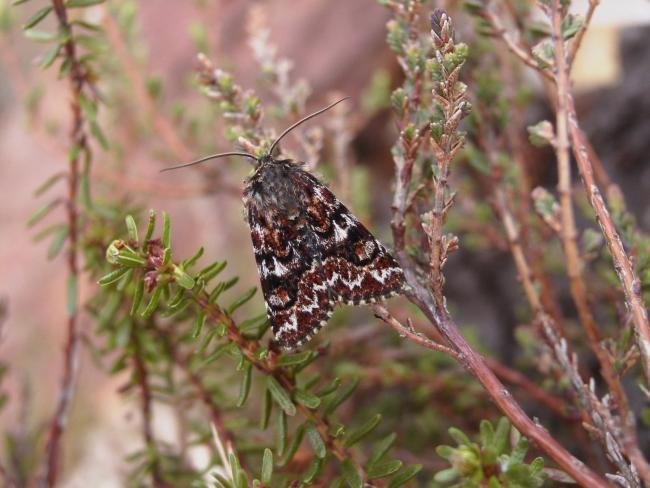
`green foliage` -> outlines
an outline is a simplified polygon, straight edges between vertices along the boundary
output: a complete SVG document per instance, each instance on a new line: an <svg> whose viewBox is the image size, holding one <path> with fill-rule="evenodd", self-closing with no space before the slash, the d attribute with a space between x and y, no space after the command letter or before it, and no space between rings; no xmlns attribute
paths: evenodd
<svg viewBox="0 0 650 488"><path fill-rule="evenodd" d="M313 351L280 354L265 347L258 341L268 329L265 315L235 322L232 316L250 300L255 290L245 291L227 299L222 292L234 286L235 280L222 277L226 262L217 261L200 268L198 264L202 249L186 260L176 261L171 248L172 227L169 217L164 213L160 238L155 236L156 213L150 212L146 230L141 233L132 214L126 217L125 238L115 240L107 247L106 260L113 268L97 280L103 287L97 300L115 306L97 309L101 335L106 335L106 345L101 354L121 353L110 369L113 373L123 370L132 360L140 365L140 375L133 377L133 387L150 388L142 379L142 371L148 371L150 383L162 372L167 387L157 393L171 402L183 384L170 383L168 372L177 364L195 385L203 382L199 377L217 373L228 362L239 384L233 407L241 410L245 408L254 389L256 398L264 397L262 422L259 428L241 411L241 420L251 428L265 430L272 426L277 443L274 450L265 447L260 475L261 482L299 477L307 484L316 482L327 465L336 460L330 449L347 455L338 468L347 482L357 486L366 470L374 479L389 478L393 486L399 486L418 472L413 467L400 470L403 462L391 459L387 454L395 438L394 433L379 443L364 464L348 449L372 438L373 431L380 425L381 415L375 414L355 428L339 427L334 431L328 425L355 390L359 382L324 381L317 376L307 381L303 379L319 355ZM304 438L309 443L312 460L301 472L296 472L291 462L300 451ZM226 463L232 468L231 482L239 486L244 478L251 479L258 475L246 474L232 456ZM152 463L142 451L131 457L146 464L135 465L136 472L150 473L154 465L160 472L163 463ZM148 446L148 452L154 452L156 460L162 458L161 445ZM202 400L211 408L217 408L217 399L210 394ZM268 422L275 403L278 422ZM196 435L200 438L207 433L198 429Z"/></svg>
<svg viewBox="0 0 650 488"><path fill-rule="evenodd" d="M495 427L487 420L481 421L479 442L473 442L460 430L453 427L449 429L449 434L457 444L457 448L441 444L436 450L437 454L449 462L450 467L440 471L434 477L436 482L450 486L468 488L484 486L509 488L539 487L544 484L545 476L543 471L544 461L540 456L529 463L524 462L529 445L527 439L519 435L506 418L501 418Z"/></svg>

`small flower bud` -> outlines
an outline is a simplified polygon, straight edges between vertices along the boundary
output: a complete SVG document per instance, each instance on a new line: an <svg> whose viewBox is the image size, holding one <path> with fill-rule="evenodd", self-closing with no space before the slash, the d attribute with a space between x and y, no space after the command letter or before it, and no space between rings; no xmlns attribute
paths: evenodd
<svg viewBox="0 0 650 488"><path fill-rule="evenodd" d="M122 240L114 240L108 247L106 251L106 260L111 264L117 264L117 258L122 250L127 244Z"/></svg>
<svg viewBox="0 0 650 488"><path fill-rule="evenodd" d="M450 40L453 44L454 33L452 20L444 9L436 9L431 16L431 22L432 36L435 46L439 49L444 51Z"/></svg>
<svg viewBox="0 0 650 488"><path fill-rule="evenodd" d="M164 260L165 250L160 239L153 239L147 242L147 263L149 268L155 269L160 268L164 264Z"/></svg>
<svg viewBox="0 0 650 488"><path fill-rule="evenodd" d="M156 286L158 282L157 272L155 271L150 271L146 273L145 274L143 279L144 283L144 286L147 292L151 293Z"/></svg>

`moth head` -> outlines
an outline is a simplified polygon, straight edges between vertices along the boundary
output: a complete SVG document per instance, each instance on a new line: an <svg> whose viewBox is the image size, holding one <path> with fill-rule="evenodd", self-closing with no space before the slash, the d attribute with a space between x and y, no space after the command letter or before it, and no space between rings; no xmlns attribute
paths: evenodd
<svg viewBox="0 0 650 488"><path fill-rule="evenodd" d="M315 112L297 121L282 132L273 143L266 154L260 157L254 155L249 153L236 151L213 154L190 162L162 169L161 172L187 167L199 164L209 160L232 156L238 156L248 158L252 163L255 171L264 165L274 162L273 153L279 143L284 137L294 129L303 123L315 117L332 108L341 102L351 97L344 97L331 104L326 107Z"/></svg>
<svg viewBox="0 0 650 488"><path fill-rule="evenodd" d="M269 153L264 155L258 159L256 165L256 169L262 166L273 163L275 161L274 160L273 156Z"/></svg>

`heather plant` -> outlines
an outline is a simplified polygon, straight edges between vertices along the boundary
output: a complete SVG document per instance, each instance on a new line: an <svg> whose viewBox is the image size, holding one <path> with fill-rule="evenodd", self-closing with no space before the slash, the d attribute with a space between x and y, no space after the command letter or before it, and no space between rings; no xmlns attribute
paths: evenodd
<svg viewBox="0 0 650 488"><path fill-rule="evenodd" d="M181 98L164 105L165 80L148 74L139 40L138 3L125 0L17 0L12 7L0 2L5 57L20 17L25 37L43 47L39 67L56 71L70 99L65 148L68 168L45 180L35 195L44 205L28 220L37 240L48 239L47 259L65 259L67 318L60 389L44 430L23 415L19 429L8 429L0 472L7 486L56 486L75 465L61 454L71 441L68 425L78 383L80 350L86 347L107 376L123 379L119 394L138 407L140 441L123 461L125 486L388 486L532 487L572 482L585 486L643 486L650 483L650 468L646 456L650 366L650 330L645 305L650 283L648 237L625 206L625 191L611 181L581 128L570 85L571 67L598 3L592 0L583 18L569 12L570 1L509 2L463 1L463 8L446 11L425 0L379 0L389 14L386 41L402 73L391 91L380 72L366 91L368 116L387 107L398 129L390 151L395 170L391 190L390 244L408 282L402 297L361 311L346 307L335 314L325 332L298 351L282 351L275 345L258 291L258 276L238 276L228 264L230 253L208 260L204 246L185 253L177 249L182 241L165 208L149 210L148 192L180 197L182 172L163 190L130 179L123 171L136 147L158 161L188 161L215 148L265 155L281 128L305 116L311 90L273 44L263 5L251 7L248 30L252 56L259 65L260 87L248 87L212 59L206 26L198 19L188 32L200 52L189 92L201 94L203 102L192 112ZM463 304L448 299L447 287L454 281L460 253L478 254L496 250L508 257L522 292L512 308L518 319L514 357L499 358L456 318ZM299 128L281 153L305 160L307 168L330 175L331 187L354 206L367 207L373 193L361 167L350 163L350 110L342 105ZM208 163L184 171L200 171L203 185L198 192L240 197L239 167ZM49 91L17 83L32 119L34 137L60 152L62 137L38 120L38 107ZM530 145L549 147L558 172L556 187L535 186L525 159ZM524 80L524 66L538 76L555 118L524 126L532 96ZM179 434L174 442L164 439L155 425L160 405L172 409ZM564 283L575 314L560 306L561 288ZM581 188L572 177L571 154L576 159ZM25 412L29 402L2 394L1 401L18 401ZM134 131L129 137L119 137L126 120ZM79 288L83 285L91 291L82 302ZM214 142L215 124L224 136Z"/></svg>

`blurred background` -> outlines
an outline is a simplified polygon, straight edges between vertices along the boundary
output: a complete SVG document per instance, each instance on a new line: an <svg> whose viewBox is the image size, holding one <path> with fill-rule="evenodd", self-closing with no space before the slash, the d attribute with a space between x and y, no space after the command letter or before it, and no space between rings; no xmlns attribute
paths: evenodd
<svg viewBox="0 0 650 488"><path fill-rule="evenodd" d="M351 138L347 155L357 177L370 182L371 198L354 194L354 182L340 196L389 244L391 239L388 227L392 162L389 149L395 138L394 122L385 102L371 98L368 93L385 93L400 82L400 70L385 42L388 13L373 0L252 1L234 0L183 1L149 0L135 3L138 40L118 41L104 5L88 10L87 15L107 29L108 54L132 61L135 76L145 76L148 88L161 91L160 110L171 114L180 109L215 117L205 109L206 99L193 87L196 53L203 50L216 65L231 72L242 87L259 87L260 72L250 46L251 39L270 44L277 46L277 55L292 62L291 78L304 80L310 109L318 108L337 95L353 97L338 114L325 115L321 123L332 132L341 123ZM56 78L56 70L41 70L36 66L43 54L42 46L24 38L18 28L2 31L0 43L0 294L4 310L0 356L11 369L1 388L13 399L0 416L0 430L15 430L26 424L39 425L49 418L59 382L65 323L65 272L63 256L47 261L48 243L34 243L35 231L26 227L27 218L43 203L32 194L47 176L65 168L69 99L67 82ZM650 89L650 4L644 0L602 0L582 48L573 74L581 118L613 180L625 190L628 202L642 229L650 229ZM175 252L186 255L203 243L208 259L228 258L231 273L244 277L246 287L257 285L257 275L237 187L248 173L244 163L227 163L229 188L221 188L200 170L158 174L160 168L215 150L230 150L214 122L214 134L200 134L201 146L183 144L169 152L156 129L145 137L134 132L134 120L110 121L121 127L124 151L118 163L116 155L97 151L93 178L99 187L117 174L101 167L119 166L118 189L135 194L148 207L168 210L174 224ZM78 487L91 480L96 487L119 486L120 453L126 454L137 440L135 406L119 397L120 378L108 378L84 351L77 398L72 409L66 456L75 460L63 486ZM510 304L520 295L507 253L498 250L478 253L461 252L450 262L456 278L446 284L452 302L465 304L457 317L460 322L474 326L491 351L503 357L512 346L512 331L518 322ZM555 177L543 152L533 152L530 159L540 184L553 185ZM35 10L36 5L14 8L2 0L0 10L18 26ZM133 97L118 101L135 113L144 109L141 95L134 84ZM159 435L174 439L168 412L159 412ZM530 123L550 113L539 95ZM368 308L353 311L360 324L375 322ZM342 327L322 332L335 342ZM587 0L574 2L575 11L585 12ZM262 310L261 296L255 296L254 306ZM264 25L256 24L255 15L264 17ZM531 74L531 89L537 90L537 82ZM456 2L439 2L454 10ZM275 96L260 89L263 98Z"/></svg>

